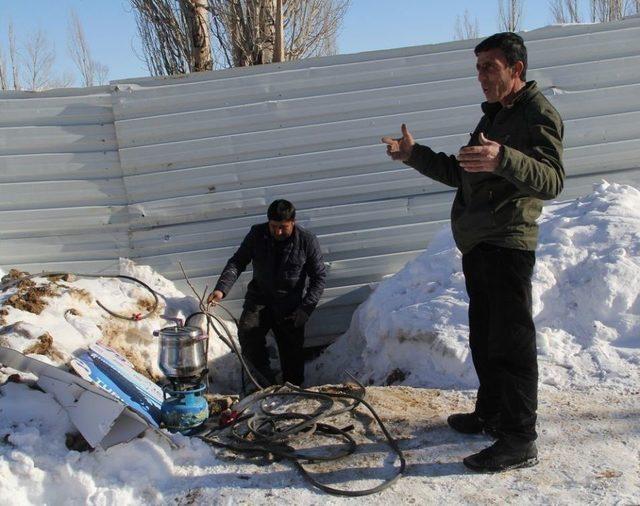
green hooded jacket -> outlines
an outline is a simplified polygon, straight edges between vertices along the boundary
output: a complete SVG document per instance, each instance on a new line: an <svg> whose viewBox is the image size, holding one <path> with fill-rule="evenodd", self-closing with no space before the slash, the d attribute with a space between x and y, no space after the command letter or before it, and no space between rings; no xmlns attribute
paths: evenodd
<svg viewBox="0 0 640 506"><path fill-rule="evenodd" d="M479 135L482 131L486 138L504 145L502 160L494 172L469 173L461 168L455 156L436 152L425 146L415 144L410 158L405 163L428 177L457 189L451 212L451 224L454 238L459 249L464 255L481 242L509 248L532 251L536 249L538 234L536 220L542 211L542 200L554 199L562 190L565 176L562 160L564 127L560 115L538 89L535 81L529 81L517 94L511 106L504 107L499 103L482 103L483 115L467 146L479 145Z"/></svg>

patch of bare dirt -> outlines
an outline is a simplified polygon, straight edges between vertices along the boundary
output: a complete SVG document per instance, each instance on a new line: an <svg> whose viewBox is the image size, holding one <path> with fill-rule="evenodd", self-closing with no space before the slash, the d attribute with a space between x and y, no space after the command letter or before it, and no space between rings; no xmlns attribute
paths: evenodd
<svg viewBox="0 0 640 506"><path fill-rule="evenodd" d="M94 299L88 291L84 289L75 287L68 284L77 280L76 276L66 273L68 274L62 274L58 276L51 276L47 277L51 283L59 289L62 294L68 293L71 297L84 303L90 306L94 301Z"/></svg>
<svg viewBox="0 0 640 506"><path fill-rule="evenodd" d="M15 289L16 293L12 295L5 301L4 305L12 307L38 315L42 312L47 305L45 298L59 296L56 286L50 283L38 285L31 279L26 278L31 274L27 272L16 269L11 269L8 274L2 277L1 283L5 283L16 282L10 286ZM8 313L5 307L1 316L4 322Z"/></svg>
<svg viewBox="0 0 640 506"><path fill-rule="evenodd" d="M18 269L13 268L4 276L0 279L0 282L4 284L6 282L22 278L27 276L30 274L27 272L18 270Z"/></svg>
<svg viewBox="0 0 640 506"><path fill-rule="evenodd" d="M128 360L137 372L145 376L153 381L159 381L162 377L154 373L153 369L148 357L146 357L141 353L139 344L148 342L150 338L144 332L130 324L117 322L111 322L102 326L104 344L112 348Z"/></svg>
<svg viewBox="0 0 640 506"><path fill-rule="evenodd" d="M64 315L65 319L68 315L78 316L82 316L82 313L75 308L70 308L65 311Z"/></svg>
<svg viewBox="0 0 640 506"><path fill-rule="evenodd" d="M390 373L386 379L385 385L389 386L403 381L406 379L406 373L400 369L396 368Z"/></svg>
<svg viewBox="0 0 640 506"><path fill-rule="evenodd" d="M367 399L376 409L383 419L391 421L408 421L417 423L421 425L440 416L444 413L451 413L474 408L466 396L454 391L446 391L434 389L403 387L399 386L392 387L367 387Z"/></svg>
<svg viewBox="0 0 640 506"><path fill-rule="evenodd" d="M202 504L202 491L199 489L190 489L184 497L176 498L176 504L179 506L190 506L196 504Z"/></svg>
<svg viewBox="0 0 640 506"><path fill-rule="evenodd" d="M140 298L136 301L136 305L140 308L146 312L150 312L150 311L154 310L155 300L152 298ZM157 312L159 308L159 304L158 307L156 307L154 312Z"/></svg>
<svg viewBox="0 0 640 506"><path fill-rule="evenodd" d="M80 433L65 433L65 444L68 449L79 452L90 451L92 450L91 446Z"/></svg>
<svg viewBox="0 0 640 506"><path fill-rule="evenodd" d="M36 343L27 348L22 352L25 354L37 354L46 356L57 362L64 361L64 355L55 348L53 338L48 332L46 332L38 337Z"/></svg>
<svg viewBox="0 0 640 506"><path fill-rule="evenodd" d="M47 280L48 279L52 282L57 282L61 281L70 282L76 281L76 276L70 273L62 273L60 274L47 276Z"/></svg>
<svg viewBox="0 0 640 506"><path fill-rule="evenodd" d="M17 293L9 297L5 304L12 307L38 315L42 312L48 303L43 299L60 296L58 292L53 285L49 284L37 286L30 280L25 280L20 282L16 285Z"/></svg>
<svg viewBox="0 0 640 506"><path fill-rule="evenodd" d="M65 288L72 297L88 305L92 304L94 300L90 293L86 289L77 288L69 286L65 286Z"/></svg>

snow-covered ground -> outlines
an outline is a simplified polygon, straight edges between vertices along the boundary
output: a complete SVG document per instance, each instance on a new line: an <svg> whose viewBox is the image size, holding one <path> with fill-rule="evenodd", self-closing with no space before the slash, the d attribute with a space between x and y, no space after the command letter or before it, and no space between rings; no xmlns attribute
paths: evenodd
<svg viewBox="0 0 640 506"><path fill-rule="evenodd" d="M467 303L459 255L446 228L429 245L427 250L395 275L379 284L369 299L355 312L349 331L306 369L310 384L336 383L348 369L367 383L405 385L401 387L372 387L367 395L401 443L408 460L407 475L387 491L364 500L375 504L401 503L636 503L640 501L640 438L637 415L640 410L640 192L632 187L602 183L584 198L546 208L541 221L541 234L534 280L534 311L538 334L541 378L540 413L540 464L534 468L498 475L477 475L464 469L460 458L490 443L484 436L464 437L445 428L447 413L471 408L475 378L467 346ZM0 504L130 504L341 503L347 501L311 489L290 463L253 461L217 451L198 439L174 435L177 448L150 430L144 437L106 450L78 451L67 449L67 435L74 432L65 412L51 396L31 387L26 374L20 384L7 380L14 370L0 368ZM17 308L17 287L0 294L0 343L54 364L64 364L72 354L100 338L124 353L142 373L158 377L157 350L151 332L167 325L161 316L184 317L198 308L196 300L181 293L171 283L149 269L123 259L120 273L140 278L163 296L157 313L137 323L114 319L97 306L96 300L124 315L147 311L150 295L136 286L114 279L86 279L53 284L34 279L49 290L30 307L40 314ZM212 339L210 348L214 389L229 391L238 384L238 365L222 343ZM365 448L368 476L378 479L391 474L392 463L372 457L382 449L373 443ZM340 480L359 478L360 471L356 465L335 477L337 486L349 486ZM376 431L360 418L361 436L376 437ZM373 482L359 481L356 487L372 486Z"/></svg>
<svg viewBox="0 0 640 506"><path fill-rule="evenodd" d="M533 310L537 331L542 384L562 388L589 388L595 385L634 389L640 384L640 192L633 187L602 182L589 196L566 203L546 207L540 222L540 236L533 282ZM353 371L362 381L383 385L394 371L405 379L394 383L414 386L448 388L475 387L477 383L468 347L467 300L461 266L461 256L448 229L443 229L431 242L426 251L405 266L402 270L379 285L370 297L354 313L350 329L309 368L320 382L334 381L345 370Z"/></svg>

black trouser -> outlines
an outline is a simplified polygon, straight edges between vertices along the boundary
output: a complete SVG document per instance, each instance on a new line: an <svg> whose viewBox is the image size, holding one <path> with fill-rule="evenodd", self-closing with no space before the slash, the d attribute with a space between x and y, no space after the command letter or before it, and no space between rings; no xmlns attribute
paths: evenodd
<svg viewBox="0 0 640 506"><path fill-rule="evenodd" d="M243 355L264 378L271 383L275 383L275 377L269 365L268 353L266 347L266 334L272 329L277 344L283 378L283 382L289 382L300 386L304 379L304 360L303 355L304 333L304 326L295 328L292 320L276 318L272 311L267 307L260 305L248 305L244 309L239 322L238 335Z"/></svg>
<svg viewBox="0 0 640 506"><path fill-rule="evenodd" d="M535 262L535 252L504 248L482 244L463 256L462 260L466 286L470 301L469 308L470 345L473 361L479 380L479 386L476 403L476 414L487 420L494 419L497 423L497 428L507 436L529 441L535 440L537 436L535 428L536 419L538 370L535 328L532 317L531 279Z"/></svg>

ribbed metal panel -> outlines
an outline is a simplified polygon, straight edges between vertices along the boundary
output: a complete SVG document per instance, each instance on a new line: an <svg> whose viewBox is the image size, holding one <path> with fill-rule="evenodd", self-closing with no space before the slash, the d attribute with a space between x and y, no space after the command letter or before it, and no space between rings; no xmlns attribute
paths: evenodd
<svg viewBox="0 0 640 506"><path fill-rule="evenodd" d="M416 139L438 150L456 153L479 118L482 98L474 71L473 40L443 44L346 55L207 73L177 79L153 78L121 80L107 88L52 92L42 95L0 95L0 192L9 198L0 201L3 240L0 251L2 265L65 266L77 260L85 268L107 268L119 255L132 257L182 284L181 261L197 288L212 287L225 263L253 223L264 221L265 208L274 198L288 198L297 205L299 222L319 236L330 274L321 307L313 317L310 332L316 342L345 330L355 306L365 299L374 283L395 272L423 249L433 234L447 223L453 191L387 159L379 137L398 133L401 122L407 123ZM551 27L524 34L529 50L529 80L534 78L565 119L565 164L569 178L562 199L585 194L598 179L640 184L640 17L609 24ZM227 301L237 313L251 272L243 274Z"/></svg>
<svg viewBox="0 0 640 506"><path fill-rule="evenodd" d="M42 93L20 92L0 92L0 264L8 267L15 266L32 270L66 269L93 273L117 266L117 257L129 255L129 213L118 153L110 87L95 88L55 90Z"/></svg>

